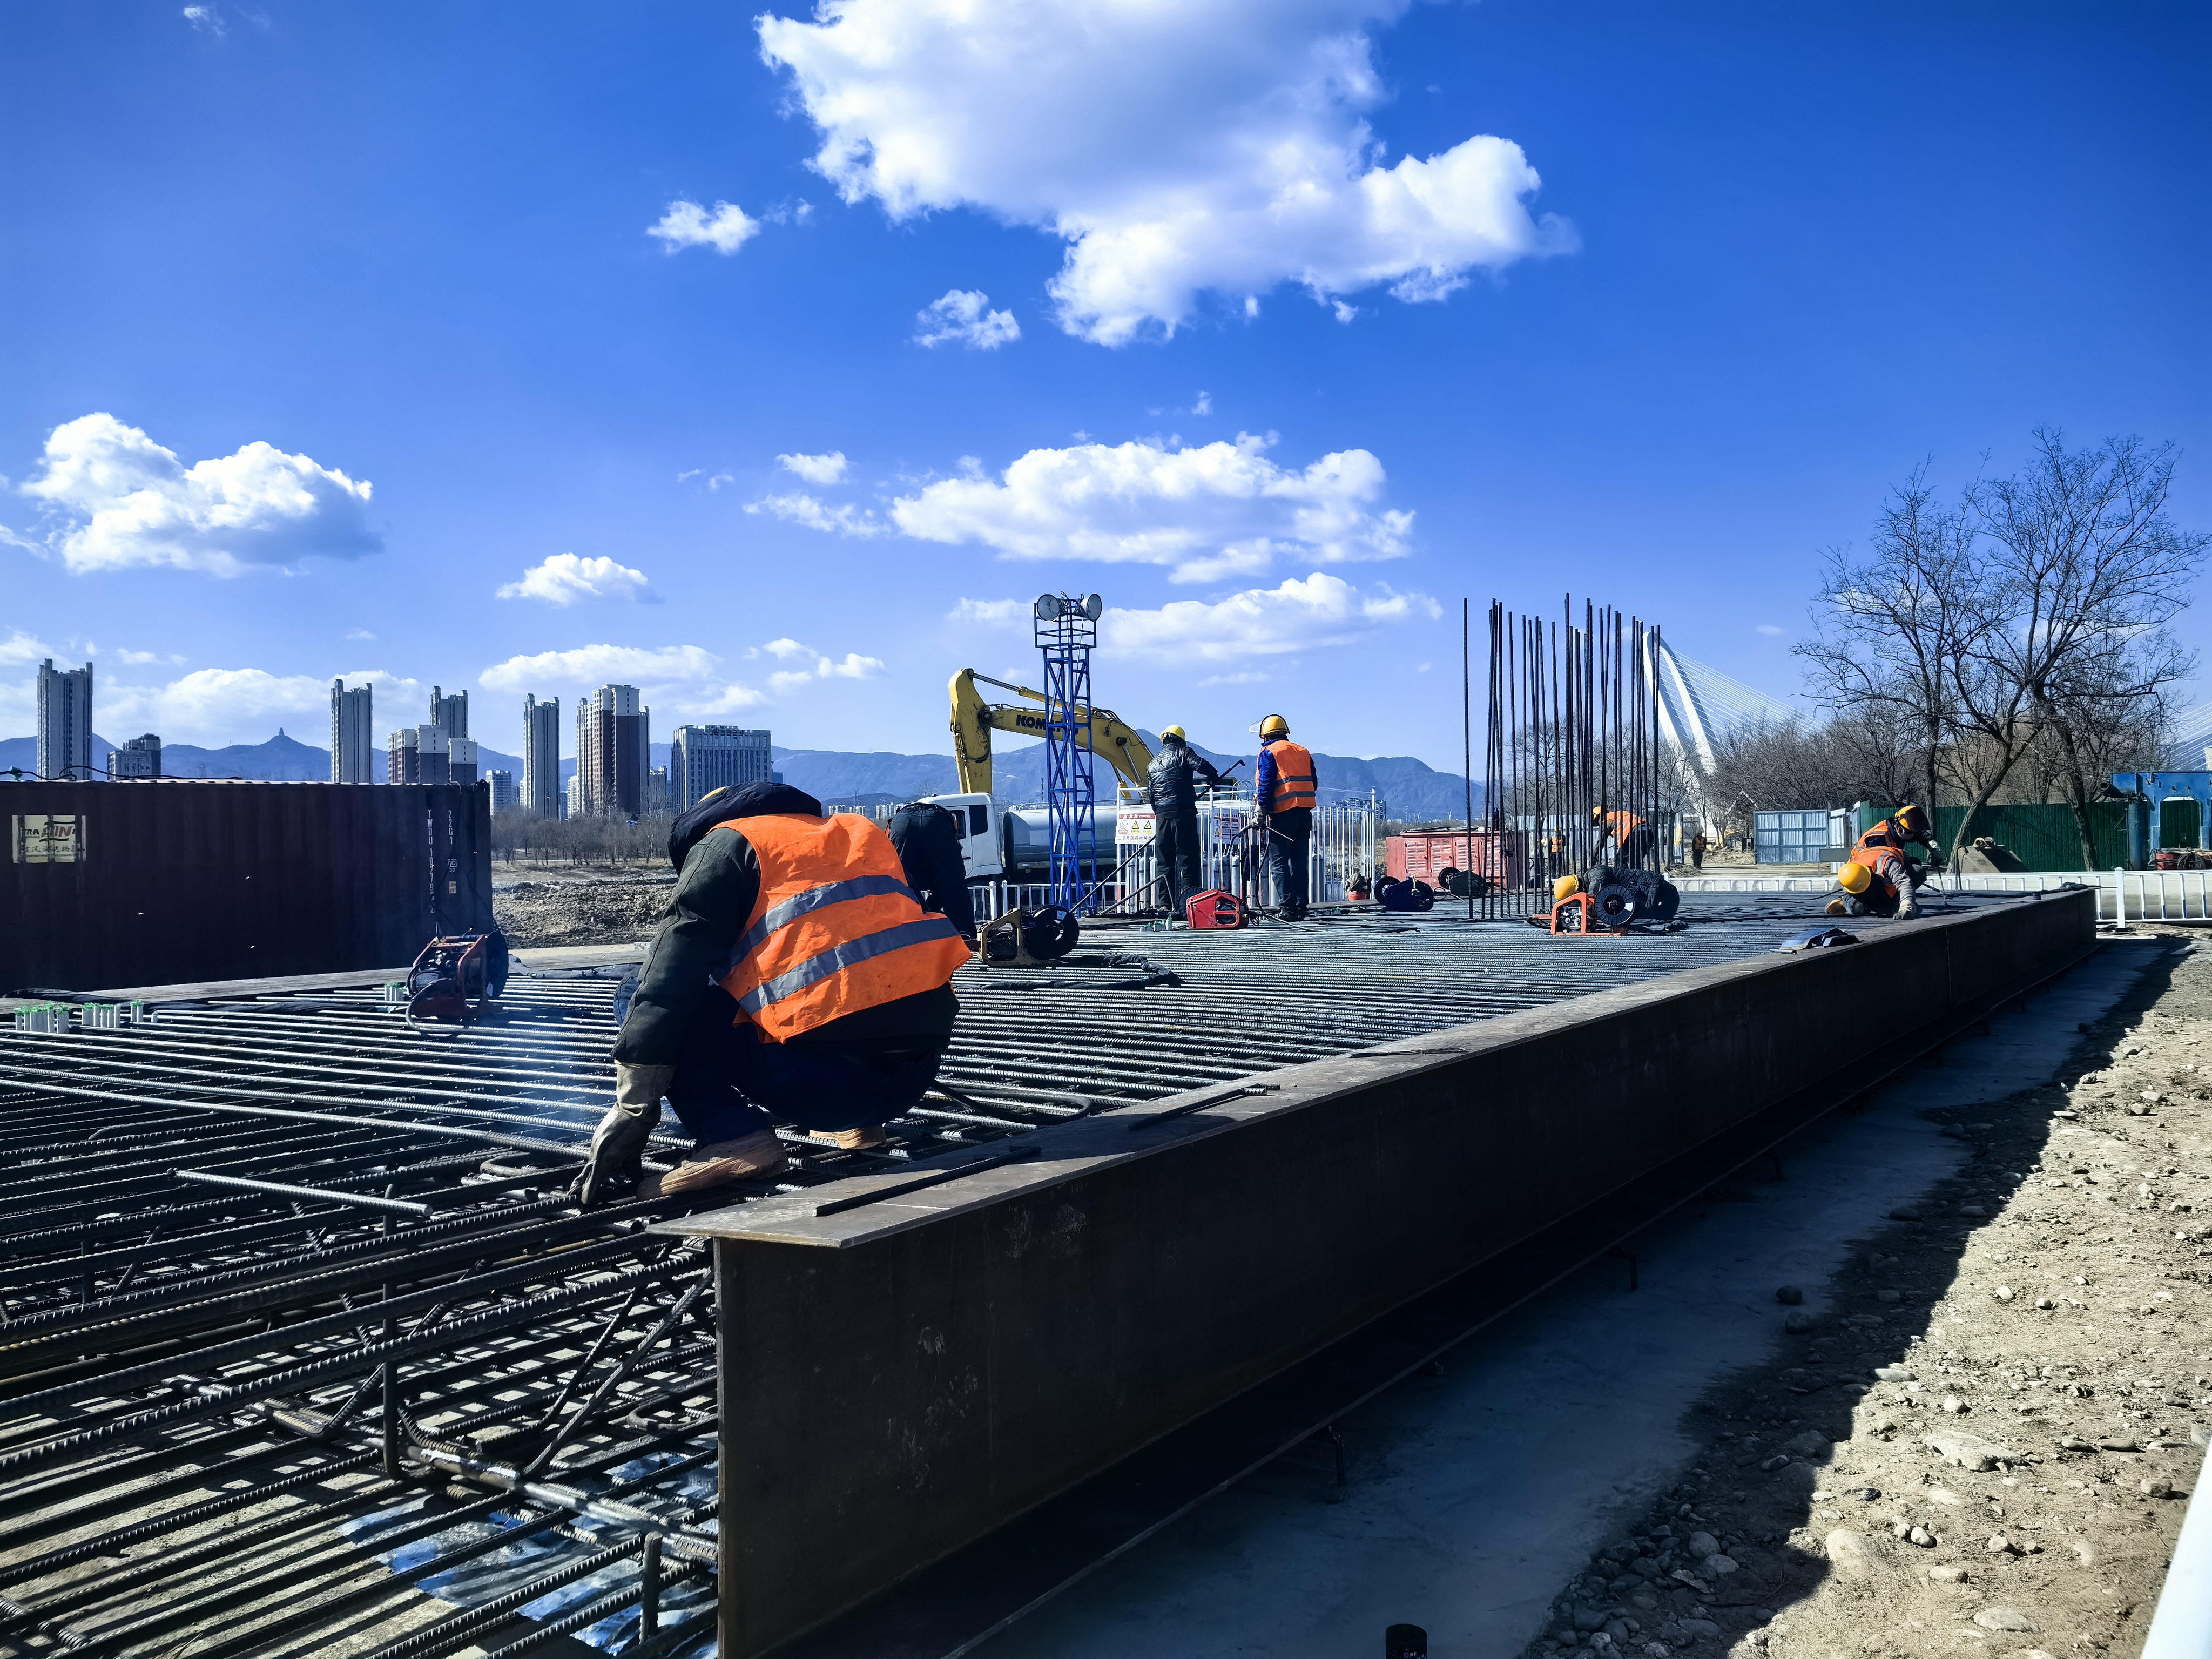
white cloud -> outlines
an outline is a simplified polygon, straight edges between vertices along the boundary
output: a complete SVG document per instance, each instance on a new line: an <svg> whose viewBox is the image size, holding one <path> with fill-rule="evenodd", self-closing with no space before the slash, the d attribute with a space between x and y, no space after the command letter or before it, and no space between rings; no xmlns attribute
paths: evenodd
<svg viewBox="0 0 2212 1659"><path fill-rule="evenodd" d="M8 639L0 641L0 665L34 664L54 655L54 649L19 629L11 629Z"/></svg>
<svg viewBox="0 0 2212 1659"><path fill-rule="evenodd" d="M548 686L597 686L603 684L663 684L702 682L714 678L720 659L696 645L641 647L598 643L568 650L516 656L483 669L478 678L487 689L520 691Z"/></svg>
<svg viewBox="0 0 2212 1659"><path fill-rule="evenodd" d="M347 632L343 637L348 641L374 641L378 636L374 633L364 629L356 628Z"/></svg>
<svg viewBox="0 0 2212 1659"><path fill-rule="evenodd" d="M718 472L708 479L707 486L710 492L717 493L723 485L734 481L733 475L725 472Z"/></svg>
<svg viewBox="0 0 2212 1659"><path fill-rule="evenodd" d="M1300 471L1279 466L1266 457L1268 440L1242 434L1237 440L1176 450L1150 441L1034 450L1014 462L1000 477L941 479L891 503L891 518L907 535L937 543L983 544L1017 560L1079 559L1171 566L1177 581L1263 573L1278 555L1326 562L1385 559L1405 554L1413 514L1378 507L1387 482L1380 460L1364 449L1332 453Z"/></svg>
<svg viewBox="0 0 2212 1659"><path fill-rule="evenodd" d="M872 513L844 502L831 509L805 493L768 496L744 507L747 514L768 513L807 528L851 537L871 538L887 533L889 527Z"/></svg>
<svg viewBox="0 0 2212 1659"><path fill-rule="evenodd" d="M781 468L817 485L832 485L844 481L848 468L847 458L841 450L823 454L789 453L777 455L776 459Z"/></svg>
<svg viewBox="0 0 2212 1659"><path fill-rule="evenodd" d="M44 545L59 552L71 572L162 565L233 577L251 567L286 568L312 556L353 557L380 550L383 542L367 523L372 485L263 442L251 442L230 455L184 466L175 453L106 413L94 413L59 425L48 435L40 472L20 489L40 503L50 520Z"/></svg>
<svg viewBox="0 0 2212 1659"><path fill-rule="evenodd" d="M693 468L678 473L676 477L676 481L680 483L701 474L703 469Z"/></svg>
<svg viewBox="0 0 2212 1659"><path fill-rule="evenodd" d="M1027 622L1031 615L1030 604L1013 599L987 600L963 598L948 615L948 620L957 623L998 628L1017 626Z"/></svg>
<svg viewBox="0 0 2212 1659"><path fill-rule="evenodd" d="M1190 411L1193 415L1199 416L1210 415L1212 411L1212 406L1210 392L1201 390L1197 395L1196 400Z"/></svg>
<svg viewBox="0 0 2212 1659"><path fill-rule="evenodd" d="M1170 662L1234 661L1348 643L1419 616L1432 619L1442 614L1439 605L1424 594L1395 592L1386 587L1365 594L1334 574L1318 571L1304 579L1288 579L1273 589L1249 589L1213 604L1195 600L1175 601L1158 610L1108 609L1101 623L1101 648L1109 654Z"/></svg>
<svg viewBox="0 0 2212 1659"><path fill-rule="evenodd" d="M1288 281L1325 298L1387 285L1402 300L1440 299L1479 270L1573 247L1572 228L1553 216L1534 221L1523 203L1540 182L1517 145L1490 136L1387 166L1364 115L1385 100L1368 31L1403 14L1409 0L1189 0L1184 4L1100 7L1083 0L835 0L806 21L766 15L757 22L764 59L787 71L822 141L812 163L850 203L872 198L899 220L937 209L969 207L1061 237L1068 253L1050 288L1063 329L1102 343L1121 344L1147 330L1170 335L1211 291L1257 315L1257 295Z"/></svg>
<svg viewBox="0 0 2212 1659"><path fill-rule="evenodd" d="M514 657L484 669L478 678L486 689L504 691L581 691L608 683L637 684L659 724L679 718L705 718L755 708L779 696L827 678L872 678L884 670L879 659L850 653L839 661L791 639L779 639L745 654L754 656L763 651L781 660L813 663L769 675L767 691L724 678L720 657L695 645L644 647L600 644Z"/></svg>
<svg viewBox="0 0 2212 1659"><path fill-rule="evenodd" d="M181 654L167 654L133 650L126 648L118 648L108 653L108 660L128 665L142 665L157 664L180 665L186 660Z"/></svg>
<svg viewBox="0 0 2212 1659"><path fill-rule="evenodd" d="M194 29L219 37L227 33L226 25L216 7L208 4L193 4L182 8L182 15Z"/></svg>
<svg viewBox="0 0 2212 1659"><path fill-rule="evenodd" d="M1208 676L1196 683L1200 689L1212 686L1261 684L1271 682L1273 677L1266 672L1247 671Z"/></svg>
<svg viewBox="0 0 2212 1659"><path fill-rule="evenodd" d="M264 741L281 726L295 726L301 740L319 745L326 744L331 681L342 677L349 687L366 683L374 685L380 743L383 730L400 723L399 713L420 708L425 689L420 682L376 667L319 675L276 675L258 668L212 668L195 671L161 684L136 684L116 678L102 678L94 701L97 723L111 738L151 730L168 742L213 746Z"/></svg>
<svg viewBox="0 0 2212 1659"><path fill-rule="evenodd" d="M1765 624L1757 625L1756 631L1763 635L1776 637L1783 636L1786 630L1778 625Z"/></svg>
<svg viewBox="0 0 2212 1659"><path fill-rule="evenodd" d="M918 313L915 343L928 348L955 341L974 349L990 350L1020 339L1019 325L1010 310L987 311L988 295L981 292L951 289Z"/></svg>
<svg viewBox="0 0 2212 1659"><path fill-rule="evenodd" d="M732 254L761 230L761 222L744 214L736 204L717 200L711 214L697 202L680 199L672 203L660 220L647 229L647 234L663 242L666 252L672 254L690 246L711 246L724 256Z"/></svg>
<svg viewBox="0 0 2212 1659"><path fill-rule="evenodd" d="M656 601L645 574L605 556L585 558L571 553L553 554L526 571L520 580L499 586L495 596L502 599L532 599L564 607L582 599L614 599Z"/></svg>

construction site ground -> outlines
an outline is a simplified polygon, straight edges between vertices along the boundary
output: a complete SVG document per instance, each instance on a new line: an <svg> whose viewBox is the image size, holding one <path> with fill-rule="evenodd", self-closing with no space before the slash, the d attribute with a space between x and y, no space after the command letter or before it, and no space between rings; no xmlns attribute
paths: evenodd
<svg viewBox="0 0 2212 1659"><path fill-rule="evenodd" d="M1342 1420L1351 1480L1337 1490L1327 1446L1285 1459L1105 1568L982 1650L1003 1656L1331 1655L1370 1649L1390 1622L1424 1625L1435 1656L1573 1652L1869 1659L1972 1653L2015 1659L2139 1650L2212 1420L2212 1343L2204 1280L2212 1227L2212 962L2189 935L2134 932L1924 1066L1784 1146L1779 1169L1751 1169L1634 1239L1639 1287L1620 1261L1600 1261L1468 1340L1445 1365ZM1881 1016L1872 1008L1838 1015L1838 1042Z"/></svg>
<svg viewBox="0 0 2212 1659"><path fill-rule="evenodd" d="M592 945L642 939L651 935L672 893L675 877L664 867L655 872L611 872L586 866L499 866L494 872L494 916L512 945L519 948Z"/></svg>

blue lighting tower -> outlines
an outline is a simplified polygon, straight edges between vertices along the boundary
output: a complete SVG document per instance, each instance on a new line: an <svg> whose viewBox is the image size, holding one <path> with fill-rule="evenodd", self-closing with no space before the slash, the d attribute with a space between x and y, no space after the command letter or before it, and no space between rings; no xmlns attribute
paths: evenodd
<svg viewBox="0 0 2212 1659"><path fill-rule="evenodd" d="M1085 893L1086 865L1095 874L1097 859L1091 732L1091 660L1103 602L1094 593L1082 599L1047 592L1035 601L1035 641L1042 653L1046 709L1046 801L1050 832L1049 903L1074 911Z"/></svg>

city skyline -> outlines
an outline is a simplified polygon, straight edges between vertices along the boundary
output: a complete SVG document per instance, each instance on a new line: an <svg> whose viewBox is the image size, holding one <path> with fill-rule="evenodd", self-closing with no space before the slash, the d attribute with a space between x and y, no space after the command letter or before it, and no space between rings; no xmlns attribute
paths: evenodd
<svg viewBox="0 0 2212 1659"><path fill-rule="evenodd" d="M411 713L436 685L573 701L608 683L635 684L664 724L770 724L805 747L945 752L944 681L960 666L1020 679L1034 671L1023 610L1041 590L1103 593L1098 697L1131 720L1232 734L1278 709L1328 751L1458 764L1458 599L1550 614L1570 591L1657 621L1685 653L1787 701L1825 548L1864 544L1886 492L1923 465L1941 495L2021 464L2037 426L2179 445L2178 521L2212 522L2203 210L2192 172L2209 118L2186 74L2212 39L2203 9L2148 4L2123 29L2079 7L1602 15L1510 0L1474 8L1200 2L1085 21L1101 50L1085 64L1031 52L1017 10L967 15L994 50L954 53L937 9L893 31L878 5L744 19L689 3L643 15L556 7L558 28L451 18L431 52L390 18L273 7L217 28L173 9L12 14L0 119L18 184L0 401L0 544L11 601L0 630L0 733L32 732L39 661L94 659L115 727L216 743L319 723L334 677ZM1273 214L1260 155L1291 158L1301 212ZM262 157L259 187L236 187L236 155Z"/></svg>

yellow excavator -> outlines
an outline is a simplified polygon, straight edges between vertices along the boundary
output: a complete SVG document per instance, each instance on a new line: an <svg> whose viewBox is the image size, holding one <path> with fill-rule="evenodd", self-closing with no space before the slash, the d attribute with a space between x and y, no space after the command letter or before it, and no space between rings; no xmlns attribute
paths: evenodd
<svg viewBox="0 0 2212 1659"><path fill-rule="evenodd" d="M950 682L952 730L961 793L989 795L993 773L991 732L994 729L1038 738L1045 737L1050 703L1044 693L963 669ZM1153 756L1144 738L1109 710L1094 707L1075 709L1078 743L1111 766L1127 787L1140 792ZM977 687L980 682L1034 701L1040 707L987 702Z"/></svg>

